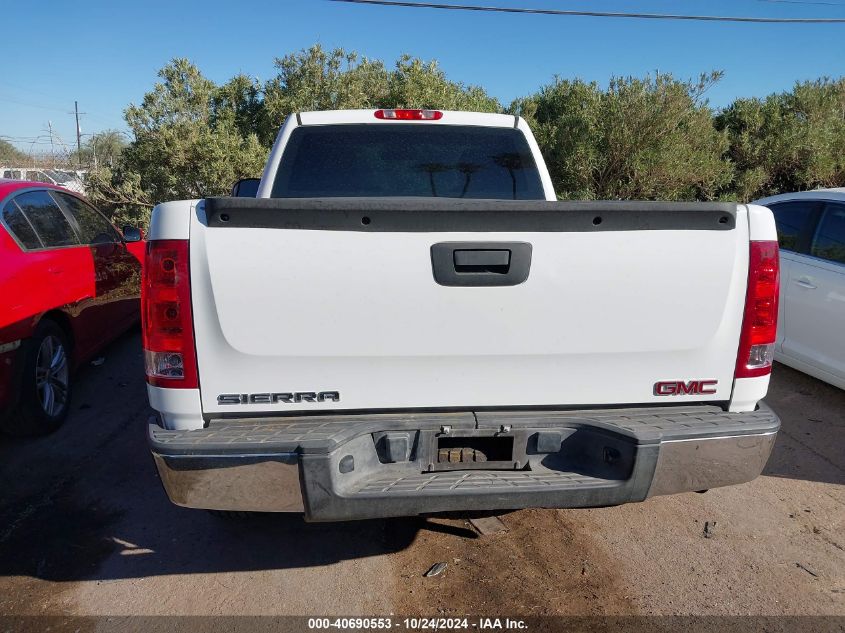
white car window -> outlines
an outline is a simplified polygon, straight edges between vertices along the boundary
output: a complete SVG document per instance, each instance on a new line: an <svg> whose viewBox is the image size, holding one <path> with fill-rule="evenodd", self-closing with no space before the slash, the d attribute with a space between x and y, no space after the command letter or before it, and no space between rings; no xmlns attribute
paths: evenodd
<svg viewBox="0 0 845 633"><path fill-rule="evenodd" d="M803 201L793 201L770 205L776 221L779 245L781 249L796 252L806 252L806 237L803 241L801 237L806 234L815 211L820 206L818 202L810 200Z"/></svg>
<svg viewBox="0 0 845 633"><path fill-rule="evenodd" d="M811 255L833 262L845 263L845 205L831 203L828 204L816 231L811 248Z"/></svg>

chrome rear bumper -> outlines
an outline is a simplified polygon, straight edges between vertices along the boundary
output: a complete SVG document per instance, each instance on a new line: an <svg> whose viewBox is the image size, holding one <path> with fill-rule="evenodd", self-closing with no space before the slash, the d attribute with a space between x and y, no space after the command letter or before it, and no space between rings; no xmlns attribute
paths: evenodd
<svg viewBox="0 0 845 633"><path fill-rule="evenodd" d="M665 495L683 492L696 491L748 482L759 476L767 463L775 441L777 430L756 434L738 435L700 439L677 440L662 442L654 475L648 496Z"/></svg>
<svg viewBox="0 0 845 633"><path fill-rule="evenodd" d="M298 456L292 453L284 453L269 455L215 455L203 456L161 455L154 452L153 456L162 482L172 503L186 507L221 510L267 512L300 512L304 510L302 494L300 490Z"/></svg>
<svg viewBox="0 0 845 633"><path fill-rule="evenodd" d="M651 496L698 490L748 482L761 473L769 457L780 423L775 413L763 405L753 413L727 413L713 406L546 412L499 412L411 414L388 414L212 421L207 428L194 431L166 431L154 423L149 426L149 440L161 480L171 500L180 506L225 510L302 512L313 521L358 519L461 510L498 510L532 507L591 507L639 501ZM438 438L512 437L514 468L487 469L480 465L453 470L435 464ZM384 437L398 441L399 449L384 450Z"/></svg>

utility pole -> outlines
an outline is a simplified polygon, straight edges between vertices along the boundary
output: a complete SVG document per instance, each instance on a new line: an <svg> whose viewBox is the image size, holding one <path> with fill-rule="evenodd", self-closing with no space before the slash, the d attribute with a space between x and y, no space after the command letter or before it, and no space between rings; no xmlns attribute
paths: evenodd
<svg viewBox="0 0 845 633"><path fill-rule="evenodd" d="M52 122L48 119L48 127L50 139L50 143L51 151L50 149L51 161L51 167L54 166L55 159L54 159L53 136L52 126Z"/></svg>
<svg viewBox="0 0 845 633"><path fill-rule="evenodd" d="M74 101L76 125L77 147L77 157L80 168L82 159L81 154L81 131L79 121L78 101Z"/></svg>

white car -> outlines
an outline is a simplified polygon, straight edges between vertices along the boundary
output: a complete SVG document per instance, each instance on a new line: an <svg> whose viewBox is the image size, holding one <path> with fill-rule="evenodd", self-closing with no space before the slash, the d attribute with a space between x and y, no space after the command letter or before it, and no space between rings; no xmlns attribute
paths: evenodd
<svg viewBox="0 0 845 633"><path fill-rule="evenodd" d="M772 209L776 221L781 252L781 295L775 357L778 361L845 390L845 188L782 194L755 202Z"/></svg>
<svg viewBox="0 0 845 633"><path fill-rule="evenodd" d="M0 165L0 178L14 180L38 182L56 185L79 194L85 194L84 180L88 170L53 169L49 168L5 166Z"/></svg>

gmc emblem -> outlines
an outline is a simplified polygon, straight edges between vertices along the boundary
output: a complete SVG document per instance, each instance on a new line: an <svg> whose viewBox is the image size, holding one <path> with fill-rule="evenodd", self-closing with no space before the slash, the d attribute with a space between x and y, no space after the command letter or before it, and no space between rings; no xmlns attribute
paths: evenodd
<svg viewBox="0 0 845 633"><path fill-rule="evenodd" d="M679 381L661 381L654 384L653 392L655 396L701 395L711 395L716 393L717 380L695 380L687 382Z"/></svg>

